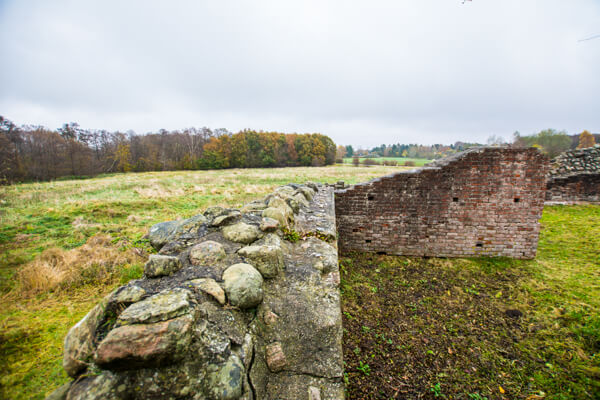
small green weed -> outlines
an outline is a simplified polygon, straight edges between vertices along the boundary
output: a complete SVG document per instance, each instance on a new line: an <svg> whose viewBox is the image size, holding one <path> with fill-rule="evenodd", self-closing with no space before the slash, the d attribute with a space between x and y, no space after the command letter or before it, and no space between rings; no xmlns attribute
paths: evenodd
<svg viewBox="0 0 600 400"><path fill-rule="evenodd" d="M359 366L357 366L357 370L363 373L364 375L369 376L371 371L370 367L368 363L364 363L361 361L359 361Z"/></svg>
<svg viewBox="0 0 600 400"><path fill-rule="evenodd" d="M439 382L430 388L431 393L432 391L434 395L434 397L438 398L439 397L446 398L446 397L442 392L441 385Z"/></svg>

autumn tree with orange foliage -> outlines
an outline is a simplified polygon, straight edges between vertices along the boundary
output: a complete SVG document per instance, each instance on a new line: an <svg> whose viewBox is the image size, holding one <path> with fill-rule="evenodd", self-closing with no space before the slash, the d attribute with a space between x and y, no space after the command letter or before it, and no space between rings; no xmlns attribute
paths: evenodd
<svg viewBox="0 0 600 400"><path fill-rule="evenodd" d="M333 164L335 160L336 146L329 137L319 134L286 134L274 132L268 132L245 130L236 134L214 137L205 145L202 158L198 160L198 167L204 169L237 168L255 168L297 166L319 166Z"/></svg>
<svg viewBox="0 0 600 400"><path fill-rule="evenodd" d="M580 134L579 139L579 143L577 147L579 149L583 148L592 147L595 145L595 138L589 131L585 130Z"/></svg>

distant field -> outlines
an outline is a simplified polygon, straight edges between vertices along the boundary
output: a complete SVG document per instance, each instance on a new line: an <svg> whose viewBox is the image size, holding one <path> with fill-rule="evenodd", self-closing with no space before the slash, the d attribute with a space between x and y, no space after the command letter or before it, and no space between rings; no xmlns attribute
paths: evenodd
<svg viewBox="0 0 600 400"><path fill-rule="evenodd" d="M414 158L396 157L386 157L372 158L360 157L360 161L362 162L366 159L370 159L376 162L380 163L384 161L397 161L399 165L403 165L407 161L411 161L415 163L415 166L422 166L432 161L428 159ZM342 160L346 164L352 164L352 157L347 157Z"/></svg>
<svg viewBox="0 0 600 400"><path fill-rule="evenodd" d="M2 301L0 322L0 398L23 399L41 399L50 391L67 380L61 366L63 338L69 328L87 313L99 299L119 284L141 275L141 268L151 248L143 237L153 223L192 216L213 205L237 207L271 192L277 186L291 182L319 181L357 183L403 169L398 167L354 167L347 164L327 167L282 168L276 169L244 169L117 174L89 179L0 186L0 294ZM32 271L19 280L18 271ZM64 270L65 264L70 264L73 268ZM54 290L48 286L55 281Z"/></svg>

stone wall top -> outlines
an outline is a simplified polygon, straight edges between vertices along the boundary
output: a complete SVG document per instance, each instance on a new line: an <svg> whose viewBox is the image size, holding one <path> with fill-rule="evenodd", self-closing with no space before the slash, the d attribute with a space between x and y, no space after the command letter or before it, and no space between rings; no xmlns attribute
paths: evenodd
<svg viewBox="0 0 600 400"><path fill-rule="evenodd" d="M600 174L600 144L598 144L593 147L570 150L561 154L552 160L549 175L551 177L565 176L584 173Z"/></svg>
<svg viewBox="0 0 600 400"><path fill-rule="evenodd" d="M343 399L343 364L341 343L342 337L337 250L334 241L335 225L332 188L310 183L305 185L291 184L277 188L274 193L246 205L239 210L213 207L188 219L157 224L150 229L149 239L159 253L151 255L145 267L145 276L119 288L109 295L70 330L65 340L63 364L66 372L75 379L52 394L49 399L249 399Z"/></svg>

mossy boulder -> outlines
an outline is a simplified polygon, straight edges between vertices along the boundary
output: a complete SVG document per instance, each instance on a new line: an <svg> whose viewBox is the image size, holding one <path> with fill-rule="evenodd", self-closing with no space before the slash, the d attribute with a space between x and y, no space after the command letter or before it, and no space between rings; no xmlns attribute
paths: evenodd
<svg viewBox="0 0 600 400"><path fill-rule="evenodd" d="M180 261L177 257L157 254L152 254L144 267L144 272L147 277L151 278L155 278L163 276L167 276L181 269L182 265Z"/></svg>

